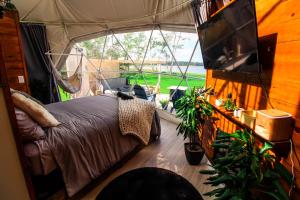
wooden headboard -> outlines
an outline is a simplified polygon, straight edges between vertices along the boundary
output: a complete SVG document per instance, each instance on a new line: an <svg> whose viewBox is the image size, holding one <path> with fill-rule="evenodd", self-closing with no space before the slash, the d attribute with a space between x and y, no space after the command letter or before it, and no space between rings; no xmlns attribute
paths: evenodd
<svg viewBox="0 0 300 200"><path fill-rule="evenodd" d="M5 73L3 74L6 76L9 87L29 93L30 93L28 82L27 72L21 43L21 37L19 27L19 19L17 11L10 11L5 13L2 19L0 19L0 41L2 45L2 54L4 62Z"/></svg>

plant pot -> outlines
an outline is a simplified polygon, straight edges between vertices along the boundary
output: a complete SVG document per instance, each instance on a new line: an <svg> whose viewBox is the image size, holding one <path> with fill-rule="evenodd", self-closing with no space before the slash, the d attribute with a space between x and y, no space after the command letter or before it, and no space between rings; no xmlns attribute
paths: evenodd
<svg viewBox="0 0 300 200"><path fill-rule="evenodd" d="M167 110L168 106L169 105L162 105L162 109L165 110Z"/></svg>
<svg viewBox="0 0 300 200"><path fill-rule="evenodd" d="M185 151L185 155L187 160L190 165L198 165L202 159L204 155L204 149L199 145L201 144L195 143L193 144L194 148L195 149L190 149L190 143L185 143L184 145Z"/></svg>

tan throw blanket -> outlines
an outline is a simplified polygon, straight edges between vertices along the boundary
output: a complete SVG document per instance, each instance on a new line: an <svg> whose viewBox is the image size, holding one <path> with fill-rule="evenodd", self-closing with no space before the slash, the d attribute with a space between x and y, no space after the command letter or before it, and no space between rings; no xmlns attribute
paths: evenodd
<svg viewBox="0 0 300 200"><path fill-rule="evenodd" d="M149 141L153 115L155 111L155 104L151 102L144 100L136 98L128 100L123 100L119 97L119 124L122 135L133 135L140 139L143 143L143 144L147 145Z"/></svg>

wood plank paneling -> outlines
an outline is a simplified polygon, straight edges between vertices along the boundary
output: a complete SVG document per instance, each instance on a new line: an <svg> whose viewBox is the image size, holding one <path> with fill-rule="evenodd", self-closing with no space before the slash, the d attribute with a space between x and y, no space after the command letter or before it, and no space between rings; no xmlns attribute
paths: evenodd
<svg viewBox="0 0 300 200"><path fill-rule="evenodd" d="M28 81L26 68L23 55L20 38L19 26L18 17L18 13L14 11L10 12L5 12L4 17L0 21L0 40L2 44L3 52L2 52L6 74L9 86L10 87L17 90L21 90L25 92L29 93ZM19 83L18 76L23 76L26 81L23 83Z"/></svg>
<svg viewBox="0 0 300 200"><path fill-rule="evenodd" d="M207 71L207 75L206 86L212 86L217 94L214 98L226 98L227 93L232 93L234 98L236 98L239 106L248 109L258 109L271 108L271 104L274 108L291 113L296 121L296 130L300 131L300 27L300 1L296 0L255 0L258 25L258 33L260 37L272 34L277 32L277 41L273 67L264 71L263 78L264 88L260 82L253 83L254 77L248 77L242 74L228 74L216 73L210 70ZM219 115L220 119L217 125L224 130L230 132L234 131L237 127L223 117ZM300 167L294 154L293 158L295 165L297 188L300 189ZM293 137L293 141L296 148L296 152L300 157L300 134L295 131ZM282 161L290 172L291 170L291 163L290 158ZM298 193L294 199L300 198ZM267 96L269 96L269 103ZM213 75L218 74L218 76Z"/></svg>

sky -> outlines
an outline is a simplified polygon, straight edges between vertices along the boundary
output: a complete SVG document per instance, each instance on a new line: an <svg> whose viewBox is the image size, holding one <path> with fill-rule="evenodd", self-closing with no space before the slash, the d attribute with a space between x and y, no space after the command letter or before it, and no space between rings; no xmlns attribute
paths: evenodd
<svg viewBox="0 0 300 200"><path fill-rule="evenodd" d="M176 56L177 61L189 61L191 55L196 43L198 39L198 35L195 33L181 33L177 32L176 34L181 36L182 38L186 38L178 42L183 45L183 48L179 49L177 49L174 53L173 51L175 58ZM202 58L201 51L199 43L198 44L194 54L192 61L195 62L202 62ZM153 34L153 38L161 38L161 36L158 30L155 30ZM149 36L150 38L151 31L145 31L146 37L148 42L148 40ZM122 42L123 34L117 34L118 39ZM168 41L169 45L173 45L171 44L175 42L173 41ZM163 34L165 34L170 31L163 31L162 30ZM146 45L146 40L145 43Z"/></svg>
<svg viewBox="0 0 300 200"><path fill-rule="evenodd" d="M187 61L189 60L195 45L198 39L198 37L196 33L182 33L182 36L185 38L189 38L188 40L184 40L183 43L184 47L181 49L177 50L175 57L179 60L182 61ZM199 42L198 44L194 54L192 61L197 62L202 62L201 48L200 47Z"/></svg>

